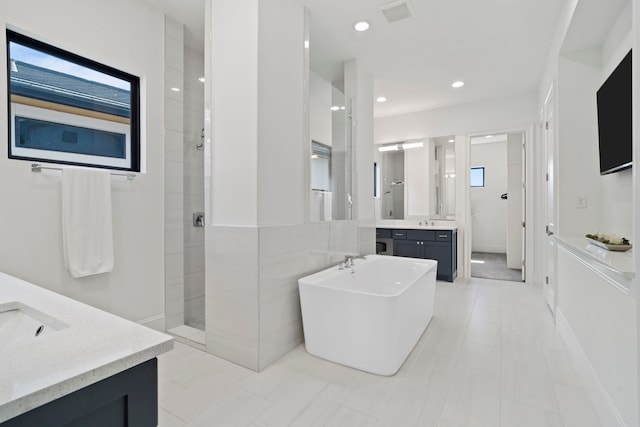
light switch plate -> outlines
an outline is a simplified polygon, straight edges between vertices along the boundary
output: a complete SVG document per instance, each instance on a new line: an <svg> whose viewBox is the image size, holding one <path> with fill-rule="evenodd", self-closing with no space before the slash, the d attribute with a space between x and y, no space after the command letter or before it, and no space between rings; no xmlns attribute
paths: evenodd
<svg viewBox="0 0 640 427"><path fill-rule="evenodd" d="M578 196L576 199L576 208L583 209L585 209L587 206L587 197L583 195L582 196Z"/></svg>

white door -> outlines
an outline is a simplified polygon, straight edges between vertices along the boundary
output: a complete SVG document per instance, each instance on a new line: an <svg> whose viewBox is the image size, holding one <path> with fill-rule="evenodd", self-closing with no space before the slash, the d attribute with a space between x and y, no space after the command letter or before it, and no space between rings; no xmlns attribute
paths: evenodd
<svg viewBox="0 0 640 427"><path fill-rule="evenodd" d="M545 235L546 246L545 266L543 280L543 295L553 314L555 312L557 288L555 276L555 270L556 248L553 236L556 226L556 220L554 176L554 161L555 145L554 130L555 119L553 87L549 93L545 102L544 111L544 116L543 131L545 146L545 176L546 184Z"/></svg>
<svg viewBox="0 0 640 427"><path fill-rule="evenodd" d="M507 266L511 269L521 270L521 276L520 280L524 281L524 258L525 254L524 249L525 239L524 230L525 220L524 216L525 188L525 168L524 145L526 136L524 132L507 134L508 154L507 177L508 175L507 192Z"/></svg>

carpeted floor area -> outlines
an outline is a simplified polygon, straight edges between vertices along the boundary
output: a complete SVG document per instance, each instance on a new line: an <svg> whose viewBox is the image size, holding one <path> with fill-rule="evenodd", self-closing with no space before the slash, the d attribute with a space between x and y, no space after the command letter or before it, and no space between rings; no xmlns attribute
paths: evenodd
<svg viewBox="0 0 640 427"><path fill-rule="evenodd" d="M471 258L471 276L474 277L484 278L500 280L522 281L522 273L520 269L512 269L507 267L506 254L477 252L473 252Z"/></svg>

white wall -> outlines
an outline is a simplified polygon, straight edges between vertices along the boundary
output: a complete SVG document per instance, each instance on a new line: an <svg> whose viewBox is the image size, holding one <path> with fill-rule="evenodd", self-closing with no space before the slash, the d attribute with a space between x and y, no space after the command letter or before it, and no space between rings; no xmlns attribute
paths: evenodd
<svg viewBox="0 0 640 427"><path fill-rule="evenodd" d="M406 201L405 199L406 211L405 218L418 217L422 220L426 219L430 213L429 193L430 177L430 166L436 166L430 163L429 154L434 151L427 139L424 146L405 150L404 154L405 168L405 187Z"/></svg>
<svg viewBox="0 0 640 427"><path fill-rule="evenodd" d="M504 130L518 128L526 128L537 119L537 96L534 92L513 97L491 100L485 102L461 105L394 116L375 119L375 127L374 140L376 144L449 135L465 135L478 132L494 130Z"/></svg>
<svg viewBox="0 0 640 427"><path fill-rule="evenodd" d="M631 14L632 3L628 2L600 46L578 52L560 53L565 37L570 30L576 9L582 6L578 0L571 0L564 5L551 48L539 92L539 106L543 105L546 95L553 82L557 81L558 112L561 123L558 127L559 167L559 227L563 234L584 234L586 229L600 230L628 236L632 234L632 171L627 171L599 177L596 104L595 92L633 45ZM576 208L577 198L587 196L587 209ZM575 19L585 19L581 15Z"/></svg>
<svg viewBox="0 0 640 427"><path fill-rule="evenodd" d="M600 177L602 199L600 204L602 225L601 230L627 237L631 236L633 232L633 170L627 170ZM633 46L632 17L632 5L630 1L620 15L616 23L605 40L602 47L602 64L601 85Z"/></svg>
<svg viewBox="0 0 640 427"><path fill-rule="evenodd" d="M508 196L507 205L507 267L514 269L521 269L523 257L522 239L523 203L523 187L522 183L523 175L523 142L524 134L507 134L507 192Z"/></svg>
<svg viewBox="0 0 640 427"><path fill-rule="evenodd" d="M304 221L305 207L303 201L308 190L304 184L304 180L294 178L304 175L309 159L305 158L307 141L304 140L303 117L307 113L303 108L303 72L304 10L301 6L286 2L281 6L274 6L261 1L259 5L258 60L258 166L258 200L260 225L273 225L296 224Z"/></svg>
<svg viewBox="0 0 640 427"><path fill-rule="evenodd" d="M60 172L47 170L38 175L31 173L29 162L7 159L7 121L0 119L0 132L3 142L0 152L0 195L3 205L0 215L0 233L3 243L0 247L0 270L47 288L135 321L161 317L164 311L164 218L163 177L164 173L163 112L163 16L149 6L125 0L107 2L95 0L66 0L54 2L31 0L8 0L3 2L0 23L62 48L141 77L142 99L141 103L142 141L146 146L146 173L139 174L133 182L120 177L112 177L112 195L114 234L115 266L114 272L73 280L63 266L61 243ZM6 68L0 66L0 82L2 93L6 93ZM6 101L0 104L0 117L7 118ZM0 57L6 54L4 40L0 45Z"/></svg>
<svg viewBox="0 0 640 427"><path fill-rule="evenodd" d="M211 139L217 143L211 145L211 172L225 179L211 179L208 210L209 224L218 224L244 226L256 226L258 222L258 152L257 148L258 126L258 0L249 0L245 2L215 1L211 25L212 39L211 52L216 52L211 57L212 74L205 76L211 79L211 107L209 111L212 116Z"/></svg>
<svg viewBox="0 0 640 427"><path fill-rule="evenodd" d="M374 136L373 107L373 77L367 68L353 58L345 63L345 95L351 99L355 125L352 139L354 148L352 173L354 185L354 200L353 219L360 221L361 230L369 230L359 234L360 253L375 253L375 233L372 233L375 219L373 191L372 167L374 162L373 146Z"/></svg>
<svg viewBox="0 0 640 427"><path fill-rule="evenodd" d="M507 245L507 201L500 198L502 194L507 192L507 142L500 142L471 144L470 155L471 167L485 167L485 187L470 187L471 205L471 212L473 224L472 231L472 252L506 253Z"/></svg>
<svg viewBox="0 0 640 427"><path fill-rule="evenodd" d="M595 95L600 77L600 49L591 49L559 58L558 73L558 130L557 159L558 171L557 175L558 195L558 233L565 235L583 235L588 232L601 230L601 192L599 170L597 128L596 101ZM587 208L579 208L577 202L580 197L586 197Z"/></svg>
<svg viewBox="0 0 640 427"><path fill-rule="evenodd" d="M557 78L558 58L565 38L569 29L571 22L577 6L580 0L567 0L563 2L561 11L556 25L554 34L547 58L540 84L538 94L538 104L542 110L547 94Z"/></svg>
<svg viewBox="0 0 640 427"><path fill-rule="evenodd" d="M632 171L625 171L599 177L596 93L598 89L632 47L631 14L631 2L622 12L600 47L561 56L558 62L558 88L559 110L561 124L559 128L559 165L560 169L559 186L560 229L563 234L585 234L584 230L603 231L628 236L632 233L633 216L632 199ZM576 198L587 196L587 209L576 209Z"/></svg>
<svg viewBox="0 0 640 427"><path fill-rule="evenodd" d="M332 89L331 84L323 79L314 72L310 72L309 85L309 92L310 134L311 140L330 146L332 145L331 131L332 129L332 113L330 109L332 105Z"/></svg>

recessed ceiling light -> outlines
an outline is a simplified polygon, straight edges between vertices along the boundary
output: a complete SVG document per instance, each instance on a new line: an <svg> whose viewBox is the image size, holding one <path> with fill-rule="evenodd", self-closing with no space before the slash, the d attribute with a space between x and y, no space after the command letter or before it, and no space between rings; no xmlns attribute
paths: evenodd
<svg viewBox="0 0 640 427"><path fill-rule="evenodd" d="M450 85L454 88L459 88L463 86L464 86L465 83L462 81L457 81L451 84L453 85Z"/></svg>
<svg viewBox="0 0 640 427"><path fill-rule="evenodd" d="M367 21L360 21L354 24L354 29L357 31L361 32L365 31L369 29L370 25Z"/></svg>
<svg viewBox="0 0 640 427"><path fill-rule="evenodd" d="M203 83L205 82L205 78L203 77L199 77L198 80L199 82Z"/></svg>
<svg viewBox="0 0 640 427"><path fill-rule="evenodd" d="M387 98L383 96L379 96L381 97L376 98L376 101L379 103L383 103L387 101Z"/></svg>
<svg viewBox="0 0 640 427"><path fill-rule="evenodd" d="M338 106L333 106L329 109L332 111L336 111L340 110L340 107Z"/></svg>
<svg viewBox="0 0 640 427"><path fill-rule="evenodd" d="M180 88L176 87L171 87L171 89L170 87L171 91L178 92L180 92Z"/></svg>
<svg viewBox="0 0 640 427"><path fill-rule="evenodd" d="M453 139L449 139L448 142L451 143L456 141Z"/></svg>
<svg viewBox="0 0 640 427"><path fill-rule="evenodd" d="M310 45L310 41L308 40L304 40L304 47L305 49L309 49Z"/></svg>
<svg viewBox="0 0 640 427"><path fill-rule="evenodd" d="M491 138L494 136L492 135L486 135L485 138Z"/></svg>

